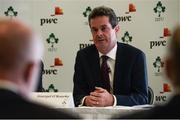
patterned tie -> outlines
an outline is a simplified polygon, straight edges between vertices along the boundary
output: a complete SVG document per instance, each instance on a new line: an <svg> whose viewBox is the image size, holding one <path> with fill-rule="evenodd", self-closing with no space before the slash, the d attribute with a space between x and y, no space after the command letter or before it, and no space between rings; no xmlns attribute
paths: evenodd
<svg viewBox="0 0 180 120"><path fill-rule="evenodd" d="M109 73L110 71L108 70L110 70L107 64L107 60L109 57L105 55L102 55L101 58L102 58L101 71L101 81L103 85L103 88L107 90L109 93L110 91L110 82Z"/></svg>

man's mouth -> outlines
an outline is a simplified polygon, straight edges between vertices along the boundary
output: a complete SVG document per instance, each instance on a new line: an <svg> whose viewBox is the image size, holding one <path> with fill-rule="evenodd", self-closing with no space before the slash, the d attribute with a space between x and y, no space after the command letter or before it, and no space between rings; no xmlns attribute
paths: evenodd
<svg viewBox="0 0 180 120"><path fill-rule="evenodd" d="M98 41L104 41L106 39L98 39Z"/></svg>

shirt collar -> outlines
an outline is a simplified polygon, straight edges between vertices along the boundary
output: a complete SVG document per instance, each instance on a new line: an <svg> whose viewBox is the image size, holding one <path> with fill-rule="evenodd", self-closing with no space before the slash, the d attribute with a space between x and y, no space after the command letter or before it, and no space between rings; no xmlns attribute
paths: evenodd
<svg viewBox="0 0 180 120"><path fill-rule="evenodd" d="M115 60L116 58L117 46L117 42L114 47L112 47L114 48L110 50L106 55L107 56L112 59ZM97 53L99 53L99 57L102 57L100 56L105 55L99 52Z"/></svg>

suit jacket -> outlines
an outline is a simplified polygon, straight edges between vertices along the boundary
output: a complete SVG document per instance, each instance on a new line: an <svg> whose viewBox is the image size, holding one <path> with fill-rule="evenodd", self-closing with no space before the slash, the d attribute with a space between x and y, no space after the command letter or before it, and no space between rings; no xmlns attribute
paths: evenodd
<svg viewBox="0 0 180 120"><path fill-rule="evenodd" d="M145 110L145 111L138 112L131 114L119 117L115 117L117 118L121 118L126 119L130 118L137 119L159 119L157 118L166 119L171 119L175 118L173 119L177 118L176 119L180 118L179 110L178 110L180 107L180 95L177 95L173 97L167 104L159 106L157 106L149 110ZM114 116L113 120L115 118Z"/></svg>
<svg viewBox="0 0 180 120"><path fill-rule="evenodd" d="M148 102L147 79L147 74L145 56L143 52L136 48L132 46L125 44L121 43L117 43L117 49L115 65L115 69L113 85L113 93L116 97L117 99L117 105L133 106L134 105L146 104ZM75 69L73 81L74 81L73 95L75 103L75 107L82 103L81 102L82 98L90 94L90 92L94 91L94 90L96 86L101 87L102 85L100 81L100 63L99 54L95 46L95 44L77 52L76 60L75 65Z"/></svg>
<svg viewBox="0 0 180 120"><path fill-rule="evenodd" d="M67 119L78 118L78 116L73 116L72 114L60 111L58 111L54 109L49 108L44 106L33 103L25 99L13 92L8 90L2 89L0 89L0 118L20 118L39 118L43 119L41 118L65 118Z"/></svg>

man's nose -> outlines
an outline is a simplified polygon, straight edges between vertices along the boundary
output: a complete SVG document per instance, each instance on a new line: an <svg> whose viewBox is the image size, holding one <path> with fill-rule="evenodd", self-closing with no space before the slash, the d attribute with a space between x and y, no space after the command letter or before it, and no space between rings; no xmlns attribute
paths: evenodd
<svg viewBox="0 0 180 120"><path fill-rule="evenodd" d="M103 33L101 29L98 29L97 34L99 36L101 36Z"/></svg>

